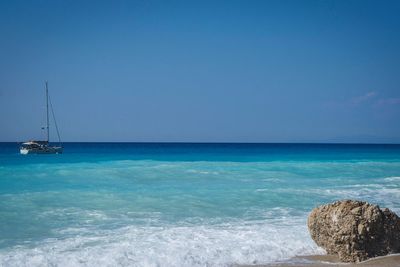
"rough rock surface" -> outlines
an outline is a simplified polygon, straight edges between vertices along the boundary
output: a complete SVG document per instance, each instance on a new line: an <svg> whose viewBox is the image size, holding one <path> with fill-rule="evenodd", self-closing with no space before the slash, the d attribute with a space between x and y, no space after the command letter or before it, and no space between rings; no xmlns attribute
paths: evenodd
<svg viewBox="0 0 400 267"><path fill-rule="evenodd" d="M317 244L325 249L328 254L337 254L342 262L360 262L372 257L381 256L393 253L400 253L400 218L393 212L388 209L381 210L378 205L372 205L366 202L347 200L337 201L331 204L323 205L312 210L308 219L308 227L312 238Z"/></svg>

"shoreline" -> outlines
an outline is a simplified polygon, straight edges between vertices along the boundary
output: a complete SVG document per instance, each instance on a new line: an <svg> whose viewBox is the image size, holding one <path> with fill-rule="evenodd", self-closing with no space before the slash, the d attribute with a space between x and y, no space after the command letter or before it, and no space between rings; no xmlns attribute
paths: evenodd
<svg viewBox="0 0 400 267"><path fill-rule="evenodd" d="M281 263L266 264L244 265L235 265L235 267L400 267L400 254L391 254L389 255L372 258L362 262L356 263L348 263L340 262L337 256L333 255L319 255L299 256L292 258L291 262Z"/></svg>

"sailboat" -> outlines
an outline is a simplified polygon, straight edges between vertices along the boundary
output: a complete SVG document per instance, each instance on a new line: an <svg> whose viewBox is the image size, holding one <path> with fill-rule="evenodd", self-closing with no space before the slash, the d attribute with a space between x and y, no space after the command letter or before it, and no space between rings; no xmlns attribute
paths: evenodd
<svg viewBox="0 0 400 267"><path fill-rule="evenodd" d="M48 90L48 83L47 80L45 84L46 98L46 126L41 129L46 129L47 140L43 141L30 141L22 143L20 149L20 153L25 155L28 154L60 154L63 152L63 148L61 144L61 141L59 133L52 106L51 101L49 97ZM51 146L49 142L50 142L50 134L49 113L49 103L50 107L58 137L59 142L59 146Z"/></svg>

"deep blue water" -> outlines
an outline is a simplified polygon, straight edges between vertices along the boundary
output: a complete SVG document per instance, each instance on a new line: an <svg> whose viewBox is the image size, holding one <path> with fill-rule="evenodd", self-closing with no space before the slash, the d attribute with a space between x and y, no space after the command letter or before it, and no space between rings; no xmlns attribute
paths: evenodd
<svg viewBox="0 0 400 267"><path fill-rule="evenodd" d="M352 160L373 159L398 160L400 152L400 145L388 144L292 144L288 143L276 144L236 143L64 143L65 153L64 157L44 156L31 156L27 158L21 158L19 154L19 143L0 143L0 155L5 155L0 159L8 164L24 164L27 162L41 162L45 157L46 163L61 162L98 161L104 160L127 159L137 160L204 161L249 161L296 160Z"/></svg>
<svg viewBox="0 0 400 267"><path fill-rule="evenodd" d="M92 266L97 265L126 266L218 266L239 263L249 264L290 260L295 255L323 253L310 239L306 226L307 213L317 205L345 198L365 200L400 212L400 145L296 144L213 144L169 143L66 143L63 155L19 155L18 143L0 143L0 266Z"/></svg>

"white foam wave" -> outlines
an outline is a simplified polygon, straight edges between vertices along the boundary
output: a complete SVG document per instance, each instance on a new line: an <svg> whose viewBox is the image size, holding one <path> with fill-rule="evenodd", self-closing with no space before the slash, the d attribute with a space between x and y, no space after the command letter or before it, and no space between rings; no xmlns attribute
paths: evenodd
<svg viewBox="0 0 400 267"><path fill-rule="evenodd" d="M211 171L197 170L191 169L186 171L189 173L202 174L209 175L209 174L213 175L217 175L220 173L216 171Z"/></svg>
<svg viewBox="0 0 400 267"><path fill-rule="evenodd" d="M262 181L267 182L275 182L273 183L277 182L281 182L285 180L284 179L274 178L264 178L266 179L262 179Z"/></svg>
<svg viewBox="0 0 400 267"><path fill-rule="evenodd" d="M255 192L264 192L269 191L272 189L264 188L259 188L261 189L256 189Z"/></svg>
<svg viewBox="0 0 400 267"><path fill-rule="evenodd" d="M288 226L276 226L265 224L240 225L188 226L142 227L132 226L121 228L116 230L98 231L94 233L78 234L73 237L62 239L49 239L28 247L14 247L0 252L0 266L7 266L228 266L234 264L260 264L288 259L296 255L322 253L322 250L317 248L310 238L303 220L301 224ZM77 233L82 229L76 229Z"/></svg>
<svg viewBox="0 0 400 267"><path fill-rule="evenodd" d="M399 181L400 183L400 177L392 176L394 177L387 177L383 179L386 181L392 182L395 181Z"/></svg>

